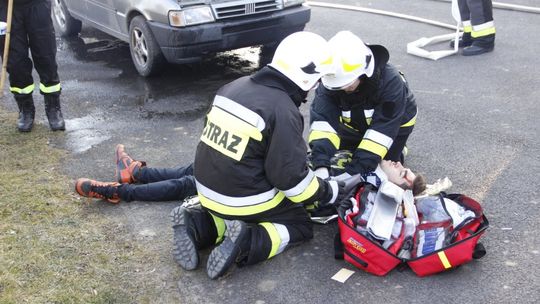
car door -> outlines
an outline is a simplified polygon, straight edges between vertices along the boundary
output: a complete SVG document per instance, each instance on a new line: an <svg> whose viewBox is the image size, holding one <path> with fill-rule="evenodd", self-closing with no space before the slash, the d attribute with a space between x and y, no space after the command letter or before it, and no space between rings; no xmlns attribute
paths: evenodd
<svg viewBox="0 0 540 304"><path fill-rule="evenodd" d="M71 14L75 16L76 17L84 19L86 18L87 8L86 3L87 5L87 0L53 0L59 3L63 1L66 5Z"/></svg>
<svg viewBox="0 0 540 304"><path fill-rule="evenodd" d="M87 0L87 15L89 20L95 23L100 26L104 27L108 31L116 33L119 33L119 25L116 17L115 0Z"/></svg>

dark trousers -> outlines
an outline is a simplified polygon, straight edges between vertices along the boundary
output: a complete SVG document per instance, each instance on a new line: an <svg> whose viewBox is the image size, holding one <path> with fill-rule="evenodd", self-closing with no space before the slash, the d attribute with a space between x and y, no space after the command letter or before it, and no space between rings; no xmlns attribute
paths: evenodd
<svg viewBox="0 0 540 304"><path fill-rule="evenodd" d="M185 167L180 166L173 168L158 168L142 167L138 175L138 180L139 184L122 184L118 189L118 194L121 199L127 202L136 200L139 201L164 201L181 200L188 196L197 195L195 180L193 176L193 166L191 164Z"/></svg>
<svg viewBox="0 0 540 304"><path fill-rule="evenodd" d="M493 20L493 15L492 0L458 0L458 4L462 21L466 21L470 20L472 25L479 25Z"/></svg>
<svg viewBox="0 0 540 304"><path fill-rule="evenodd" d="M60 88L56 86L60 83L57 70L55 33L51 17L51 5L49 1L43 0L35 0L23 5L15 5L13 10L11 32L9 55L7 65L7 70L9 74L10 89L16 98L22 95L28 95L32 94L32 88L30 88L34 83L32 76L32 69L34 65L40 79L40 92L43 94L60 95ZM6 20L7 12L7 5L4 4L0 6L0 20ZM0 50L2 57L4 49L5 36L0 36ZM32 61L29 57L29 49L32 57Z"/></svg>
<svg viewBox="0 0 540 304"><path fill-rule="evenodd" d="M283 202L275 208L259 214L238 216L226 215L228 216L213 213L213 216L208 216L209 212L213 212L206 210L197 216L197 224L198 234L204 236L208 241L202 245L200 249L213 246L216 242L216 238L222 237L216 234L216 224L225 220L241 220L248 224L249 232L249 249L246 257L237 263L239 266L250 265L258 263L273 257L280 252L272 252L273 248L280 247L284 250L290 247L304 242L313 238L313 225L308 214L303 205L292 202L285 198ZM287 230L288 239L283 239L274 231L276 224ZM213 233L211 238L206 236Z"/></svg>
<svg viewBox="0 0 540 304"><path fill-rule="evenodd" d="M303 206L299 204L293 203L285 199L285 206L281 210L276 210L267 216L264 216L255 220L245 221L249 223L251 235L251 245L247 258L239 264L239 266L256 264L272 257L269 255L272 249L275 244L268 232L260 223L282 224L287 229L289 236L288 244L285 249L304 242L313 238L313 224L310 219L309 215Z"/></svg>

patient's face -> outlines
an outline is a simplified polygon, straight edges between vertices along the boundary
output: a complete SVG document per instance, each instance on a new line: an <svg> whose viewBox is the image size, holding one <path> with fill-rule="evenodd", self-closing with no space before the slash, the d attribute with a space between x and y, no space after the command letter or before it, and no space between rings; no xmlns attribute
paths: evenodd
<svg viewBox="0 0 540 304"><path fill-rule="evenodd" d="M410 169L406 168L399 162L390 161L386 160L383 160L380 165L382 170L384 171L387 176L389 181L403 188L409 189L412 188L413 181L416 177L414 173Z"/></svg>

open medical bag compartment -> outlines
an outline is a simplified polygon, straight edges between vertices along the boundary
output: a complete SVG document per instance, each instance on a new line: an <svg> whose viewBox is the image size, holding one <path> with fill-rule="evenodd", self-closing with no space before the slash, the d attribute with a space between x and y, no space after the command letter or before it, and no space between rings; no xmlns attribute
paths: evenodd
<svg viewBox="0 0 540 304"><path fill-rule="evenodd" d="M377 193L377 189L368 183L364 183L359 186L350 204L342 204L338 209L338 216L339 238L344 260L358 268L373 274L381 276L385 275L400 264L405 263L419 276L425 276L451 269L468 262L475 258L480 258L486 253L483 247L478 241L490 224L483 213L481 205L472 198L459 194L448 194L442 193L437 197L430 197L431 203L438 201L450 219L434 222L426 222L424 214L418 212L419 223L411 226L409 220L404 217L396 216L394 227L391 237L387 240L378 240L370 231L366 222L369 217L366 215L370 208L369 203ZM457 226L452 226L452 219L448 210L457 206L467 214Z"/></svg>

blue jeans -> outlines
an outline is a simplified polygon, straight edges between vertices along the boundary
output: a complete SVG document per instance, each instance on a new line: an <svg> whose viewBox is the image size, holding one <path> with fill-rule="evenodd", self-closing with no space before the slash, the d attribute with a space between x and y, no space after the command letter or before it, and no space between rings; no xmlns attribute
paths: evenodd
<svg viewBox="0 0 540 304"><path fill-rule="evenodd" d="M191 164L185 167L163 168L156 168L144 167L140 168L137 180L138 184L123 184L118 187L118 195L122 200L127 202L136 200L139 201L164 201L181 200L188 196L197 195L195 180L193 176L193 165Z"/></svg>

